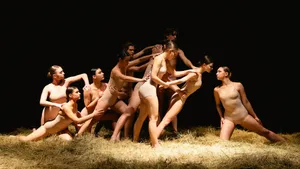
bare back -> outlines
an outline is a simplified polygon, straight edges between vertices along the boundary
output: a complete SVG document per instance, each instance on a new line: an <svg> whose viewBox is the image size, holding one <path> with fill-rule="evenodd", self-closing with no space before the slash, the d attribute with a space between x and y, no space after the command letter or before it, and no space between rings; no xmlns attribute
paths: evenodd
<svg viewBox="0 0 300 169"><path fill-rule="evenodd" d="M182 87L182 89L185 93L187 97L199 89L202 85L202 75L200 75L202 74L198 75L192 78L185 83Z"/></svg>
<svg viewBox="0 0 300 169"><path fill-rule="evenodd" d="M44 125L48 133L53 134L57 133L67 128L73 121L61 110L60 109L55 119L51 121L46 122ZM70 108L75 115L76 115L77 111L78 111L77 106L72 106L68 103L67 103L63 106L67 106L70 107Z"/></svg>

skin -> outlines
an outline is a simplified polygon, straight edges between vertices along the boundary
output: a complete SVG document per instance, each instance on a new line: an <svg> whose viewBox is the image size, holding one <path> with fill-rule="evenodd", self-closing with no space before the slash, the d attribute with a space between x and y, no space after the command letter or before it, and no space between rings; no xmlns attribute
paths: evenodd
<svg viewBox="0 0 300 169"><path fill-rule="evenodd" d="M113 107L117 109L118 111L116 112L124 112L127 106L123 101L119 101L117 100L121 90L125 81L130 82L141 82L146 81L146 79L131 77L133 76L127 76L125 73L127 68L130 67L133 62L134 61L129 61L131 57L126 55L123 59L119 57L119 60L116 66L111 70L110 77L107 88L104 92L103 96L97 101L97 104L94 110L94 111L98 112L99 116L95 117L91 120L90 120L83 124L83 125L78 132L77 135L80 135L87 130L87 128L92 126L101 119L104 114L108 109L109 107Z"/></svg>
<svg viewBox="0 0 300 169"><path fill-rule="evenodd" d="M121 120L117 123L116 122L117 127L116 131L113 133L116 133L112 135L112 140L117 141L121 140L120 139L116 137L117 132L119 136L120 132L120 131L123 126L124 126L124 139L128 139L132 129L134 117L132 112L130 111L136 111L137 108L135 107L137 98L136 92L134 93L133 83L129 82L124 82L123 86L121 90L122 91L124 92L124 95L119 95L119 99L124 101L124 102L128 103L127 105L131 107L129 111L128 107L125 112L126 113L122 113L121 118L122 119L126 116L125 125L123 123L124 120ZM152 49L156 47L157 46L149 46L136 53L135 52L135 46L131 45L132 46L128 46L128 48L126 52L133 58L131 59L141 58L145 58L143 62L147 60L148 61L140 65L133 65L127 68L126 73L127 76L133 76L134 78L134 73L136 72L140 72L144 71L147 67L149 62L149 58L153 56L152 55L148 55L143 57L140 56L144 55L146 50Z"/></svg>
<svg viewBox="0 0 300 169"><path fill-rule="evenodd" d="M130 123L130 127L132 122L134 115L133 117L134 114L137 110L140 105L141 99L140 101L139 93L138 95L139 87L145 82L140 82L136 84L130 98L127 109L126 110L120 117L117 122L116 127L111 137L111 141L118 141L117 136L124 125L126 130L126 124ZM143 76L143 78L147 78L147 76L151 70L151 69L153 62L154 57L156 57L156 55L152 55L153 57L152 56L148 62L147 61L147 66ZM157 45L153 48L152 49L152 54L157 54L162 53L162 47L161 45ZM126 137L125 132L124 135L125 139Z"/></svg>
<svg viewBox="0 0 300 169"><path fill-rule="evenodd" d="M104 74L100 68L97 68L94 75L92 77L93 83L90 84L90 90L84 90L84 102L85 106L81 111L80 116L85 116L92 113L94 110L96 106L97 102L102 96L104 92L104 91L107 87L108 84L104 82L103 83L104 78ZM114 111L110 110L108 110L108 112L100 119L103 120L111 120L112 122L112 126L114 129L117 119L119 118L119 114ZM78 130L81 128L79 127L77 130Z"/></svg>
<svg viewBox="0 0 300 169"><path fill-rule="evenodd" d="M195 92L201 87L202 83L202 74L205 72L211 72L213 68L213 63L205 64L205 63L203 64L197 68L195 68L196 72L197 73L190 73L183 78L181 79L186 82L185 83L182 87L181 89L176 85L172 87L175 88L174 91L179 90L185 94L181 95L177 93L175 93L171 98L169 108L167 112L160 123L159 124L157 128L157 137L158 139L163 130L178 114L182 109L188 97Z"/></svg>
<svg viewBox="0 0 300 169"><path fill-rule="evenodd" d="M80 118L77 117L78 107L77 101L80 99L80 94L79 89L75 87L69 95L69 101L63 105L59 111L59 113L54 120L46 122L45 124L40 126L39 128L35 130L30 134L26 136L18 136L19 139L23 141L37 141L42 139L50 135L54 134L58 134L59 137L67 141L72 140L72 137L70 133L60 133L61 131L68 130L68 126L73 123L79 124L84 122L92 118L97 115L96 112Z"/></svg>
<svg viewBox="0 0 300 169"><path fill-rule="evenodd" d="M248 99L243 85L239 82L234 82L230 80L230 72L225 71L226 67L219 67L216 74L218 81L219 79L222 83L221 85L214 88L214 96L217 110L221 119L221 125L220 138L224 140L230 140L236 125L240 125L245 128L258 134L266 138L272 142L284 142L285 140L284 138L265 128L260 120L257 116L252 107Z"/></svg>
<svg viewBox="0 0 300 169"><path fill-rule="evenodd" d="M51 78L52 78L52 82L45 86L42 91L40 98L40 105L44 107L42 112L41 121L41 125L50 120L53 120L57 115L63 103L67 102L65 93L66 92L66 88L72 84L72 83L77 81L82 80L84 81L85 85L84 89L88 89L89 85L88 77L86 73L83 73L78 75L65 78L65 74L63 70L60 66L53 66L51 67L55 67L53 74L50 74Z"/></svg>
<svg viewBox="0 0 300 169"><path fill-rule="evenodd" d="M174 93L174 91L169 89L159 88L158 90L159 106L160 114L162 115L163 111L164 113L165 98L170 99L171 97ZM177 63L177 58L179 57L184 63L187 67L195 69L197 67L193 65L191 61L187 58L183 50L179 48L178 51L178 55L170 61L170 65L175 69L176 69ZM172 121L172 126L175 133L179 132L178 131L178 123L177 116L175 116ZM166 34L166 39L169 40L176 41L177 37L177 33L175 32L167 35ZM168 77L166 77L171 75L167 74L166 75L166 76L162 78L166 81L167 79L168 81ZM159 116L159 122L160 120L161 116L160 118Z"/></svg>
<svg viewBox="0 0 300 169"><path fill-rule="evenodd" d="M155 84L151 83L151 84L156 86L157 88L157 85L161 85L165 87L166 88L172 85L176 84L180 84L180 81L164 82L161 78L166 73L162 73L158 71L163 67L167 68L167 72L176 77L180 77L194 71L175 71L171 65L169 63L170 60L174 58L177 54L177 50L166 49L163 53L158 56L154 58L154 60L151 73L151 79ZM153 148L157 148L161 146L160 145L156 136L157 125L158 115L158 99L156 93L152 95L144 98L141 98L141 105L140 114L139 116L144 116L145 118L145 114L147 114L149 119L148 128L150 137L151 145ZM135 122L138 124L142 124L144 122ZM138 119L136 120L138 120L142 119L138 117Z"/></svg>

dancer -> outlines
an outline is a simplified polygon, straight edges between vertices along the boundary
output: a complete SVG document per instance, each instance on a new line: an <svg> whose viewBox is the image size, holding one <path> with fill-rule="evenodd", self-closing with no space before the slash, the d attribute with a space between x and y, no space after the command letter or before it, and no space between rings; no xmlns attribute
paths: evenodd
<svg viewBox="0 0 300 169"><path fill-rule="evenodd" d="M50 78L52 78L52 82L45 86L42 91L40 99L40 105L44 107L42 112L41 121L41 125L50 120L53 120L57 115L63 103L67 102L65 92L66 94L66 88L71 84L82 79L84 81L85 85L83 89L88 89L89 85L89 82L88 77L86 73L84 73L66 78L65 79L65 74L61 66L56 65L52 65L49 69L48 76Z"/></svg>
<svg viewBox="0 0 300 169"><path fill-rule="evenodd" d="M168 107L164 105L169 105L170 103L171 98L174 93L174 91L173 90L169 88L165 89L161 87L159 88L158 88L159 108L160 115L159 118L159 122L167 110ZM178 58L180 58L187 67L192 68L197 68L192 63L186 56L183 50L179 48L178 49L178 54L174 59L170 60L170 63L173 68L176 69L177 65ZM178 32L179 31L175 28L166 28L164 33L164 37L166 41L170 41L168 40L175 41L176 43ZM177 116L175 116L172 121L173 134L178 135L178 123ZM174 80L177 78L173 76L167 73L166 73L162 79L165 81L170 80L168 79Z"/></svg>
<svg viewBox="0 0 300 169"><path fill-rule="evenodd" d="M135 65L136 60L141 61L142 59L143 58L139 58L132 61L129 61L131 57L125 52L121 52L118 56L119 60L116 66L111 70L110 77L108 84L108 85L102 96L97 102L97 104L94 110L94 111L98 112L99 116L95 117L91 120L90 120L83 124L79 131L78 131L77 135L80 135L90 127L101 119L104 114L107 110L108 108L113 106L120 111L117 112L124 112L127 106L124 102L118 100L118 96L123 93L120 91L123 86L124 82L143 82L147 80L144 77L143 79L125 75L126 71L130 66Z"/></svg>
<svg viewBox="0 0 300 169"><path fill-rule="evenodd" d="M141 116L147 114L149 118L148 128L152 147L156 148L160 147L157 137L156 132L158 116L159 112L158 108L157 87L158 85L162 85L166 88L170 86L170 85L183 83L184 81L176 80L169 82L165 82L161 79L163 75L167 73L167 72L176 77L184 76L191 72L196 72L193 70L176 71L170 64L170 60L174 59L178 53L177 52L177 45L172 41L167 41L166 48L163 53L155 57L153 63L150 76L151 76L144 84L140 86L139 90L139 94L141 101L141 105L140 114Z"/></svg>
<svg viewBox="0 0 300 169"><path fill-rule="evenodd" d="M217 110L221 119L221 125L220 138L226 140L230 140L236 125L240 125L245 128L258 134L266 138L272 142L284 142L285 140L284 138L265 128L260 120L257 116L252 107L247 97L243 84L240 82L234 82L230 80L231 72L229 68L224 66L218 68L216 75L218 80L222 81L222 84L214 88L214 96Z"/></svg>
<svg viewBox="0 0 300 169"><path fill-rule="evenodd" d="M80 99L80 93L77 87L72 86L68 86L66 90L66 95L68 102L62 105L62 106L54 120L46 122L37 129L35 130L30 134L26 136L11 136L14 137L18 137L20 140L25 141L37 141L42 139L48 136L53 134L57 134L58 136L64 140L70 141L73 138L71 134L68 130L68 126L72 123L80 124L92 118L97 115L98 112L93 112L93 113L83 117L79 118L77 117L78 107L77 101ZM64 131L63 134L59 132ZM65 132L66 129L69 132Z"/></svg>
<svg viewBox="0 0 300 169"><path fill-rule="evenodd" d="M160 123L159 124L157 128L157 137L158 139L163 130L177 115L182 109L188 97L195 92L201 87L202 83L202 75L205 71L206 72L210 73L213 69L213 62L211 58L206 55L202 60L198 63L199 67L195 69L197 73L198 74L192 73L190 73L181 79L184 81L186 81L184 85L180 88L176 85L169 86L175 91L179 90L185 94L181 96L177 93L174 93L171 99L168 111L167 112Z"/></svg>
<svg viewBox="0 0 300 169"><path fill-rule="evenodd" d="M128 106L125 112L120 116L118 120L112 136L111 137L111 141L119 141L118 137L117 137L119 134L124 125L128 124L126 123L131 123L134 117L134 113L136 112L140 105L140 98L138 93L140 86L145 82L138 82L135 86L133 91L129 100ZM152 47L152 54L154 54L152 58L147 62L147 67L144 73L143 78L147 78L149 75L149 71L150 73L153 63L153 61L155 57L163 52L162 45L157 44L153 49ZM125 134L127 132L125 131L124 133L124 137L127 138ZM125 127L125 130L126 130L126 125ZM131 127L129 126L127 126L127 127Z"/></svg>

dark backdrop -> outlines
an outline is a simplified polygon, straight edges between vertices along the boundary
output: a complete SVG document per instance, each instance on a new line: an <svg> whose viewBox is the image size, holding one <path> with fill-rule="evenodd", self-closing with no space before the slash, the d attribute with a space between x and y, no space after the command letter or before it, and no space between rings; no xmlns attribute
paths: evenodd
<svg viewBox="0 0 300 169"><path fill-rule="evenodd" d="M129 40L135 43L138 50L155 43L163 38L164 29L168 27L176 27L179 31L177 42L188 58L195 64L206 53L215 59L214 71L209 74L204 74L202 87L189 98L179 116L179 127L206 125L219 126L219 117L214 104L213 89L218 83L215 77L216 69L221 65L227 65L232 69L233 75L232 80L243 82L248 97L255 111L266 127L277 132L294 132L299 131L299 126L293 127L296 122L296 112L291 109L289 99L286 94L289 85L281 80L281 75L278 69L280 62L273 55L278 49L274 46L268 49L267 45L272 44L277 40L269 31L269 21L273 20L272 16L259 5L251 1L204 1L192 3L159 2L161 3L150 2L146 4L125 2L102 4L102 1L77 2L67 1L58 3L48 2L12 4L3 10L2 20L5 38L2 46L4 53L2 57L2 99L2 121L0 125L2 131L10 131L20 127L38 127L42 108L39 104L40 95L44 86L51 81L46 77L49 66L56 64L61 65L66 73L66 77L89 71L95 67L101 67L108 78L111 69L117 63L116 54L119 50L122 43ZM176 69L186 69L185 65L180 61ZM83 82L78 82L74 85L83 86Z"/></svg>

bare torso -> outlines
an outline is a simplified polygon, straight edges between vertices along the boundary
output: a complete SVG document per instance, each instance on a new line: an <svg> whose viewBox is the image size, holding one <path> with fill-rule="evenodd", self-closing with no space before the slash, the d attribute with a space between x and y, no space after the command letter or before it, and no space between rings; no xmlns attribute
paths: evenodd
<svg viewBox="0 0 300 169"><path fill-rule="evenodd" d="M182 89L185 93L187 97L196 91L201 87L202 83L202 75L200 75L202 74L198 75L192 78L185 83L182 87Z"/></svg>
<svg viewBox="0 0 300 169"><path fill-rule="evenodd" d="M240 95L238 91L235 86L235 83L232 83L232 84L225 86L224 85L220 87L219 87L217 91L222 104L225 110L224 114L224 118L232 121L236 124L239 124L248 114L248 113L241 100Z"/></svg>
<svg viewBox="0 0 300 169"><path fill-rule="evenodd" d="M55 85L51 83L47 85L48 91L48 100L54 103L58 103L61 104L66 102L66 94L65 94L67 86L65 84L67 83L63 83L59 85ZM59 110L61 110L57 107L53 106L46 106L48 107L44 107L43 112L44 122L46 122L50 120L53 120L57 115Z"/></svg>
<svg viewBox="0 0 300 169"><path fill-rule="evenodd" d="M68 128L68 127L73 121L61 110L59 110L57 115L54 120L46 122L44 125L48 133L53 134L57 133L63 130ZM67 103L63 106L69 106L74 114L76 114L78 110L78 108L77 104L73 105Z"/></svg>

